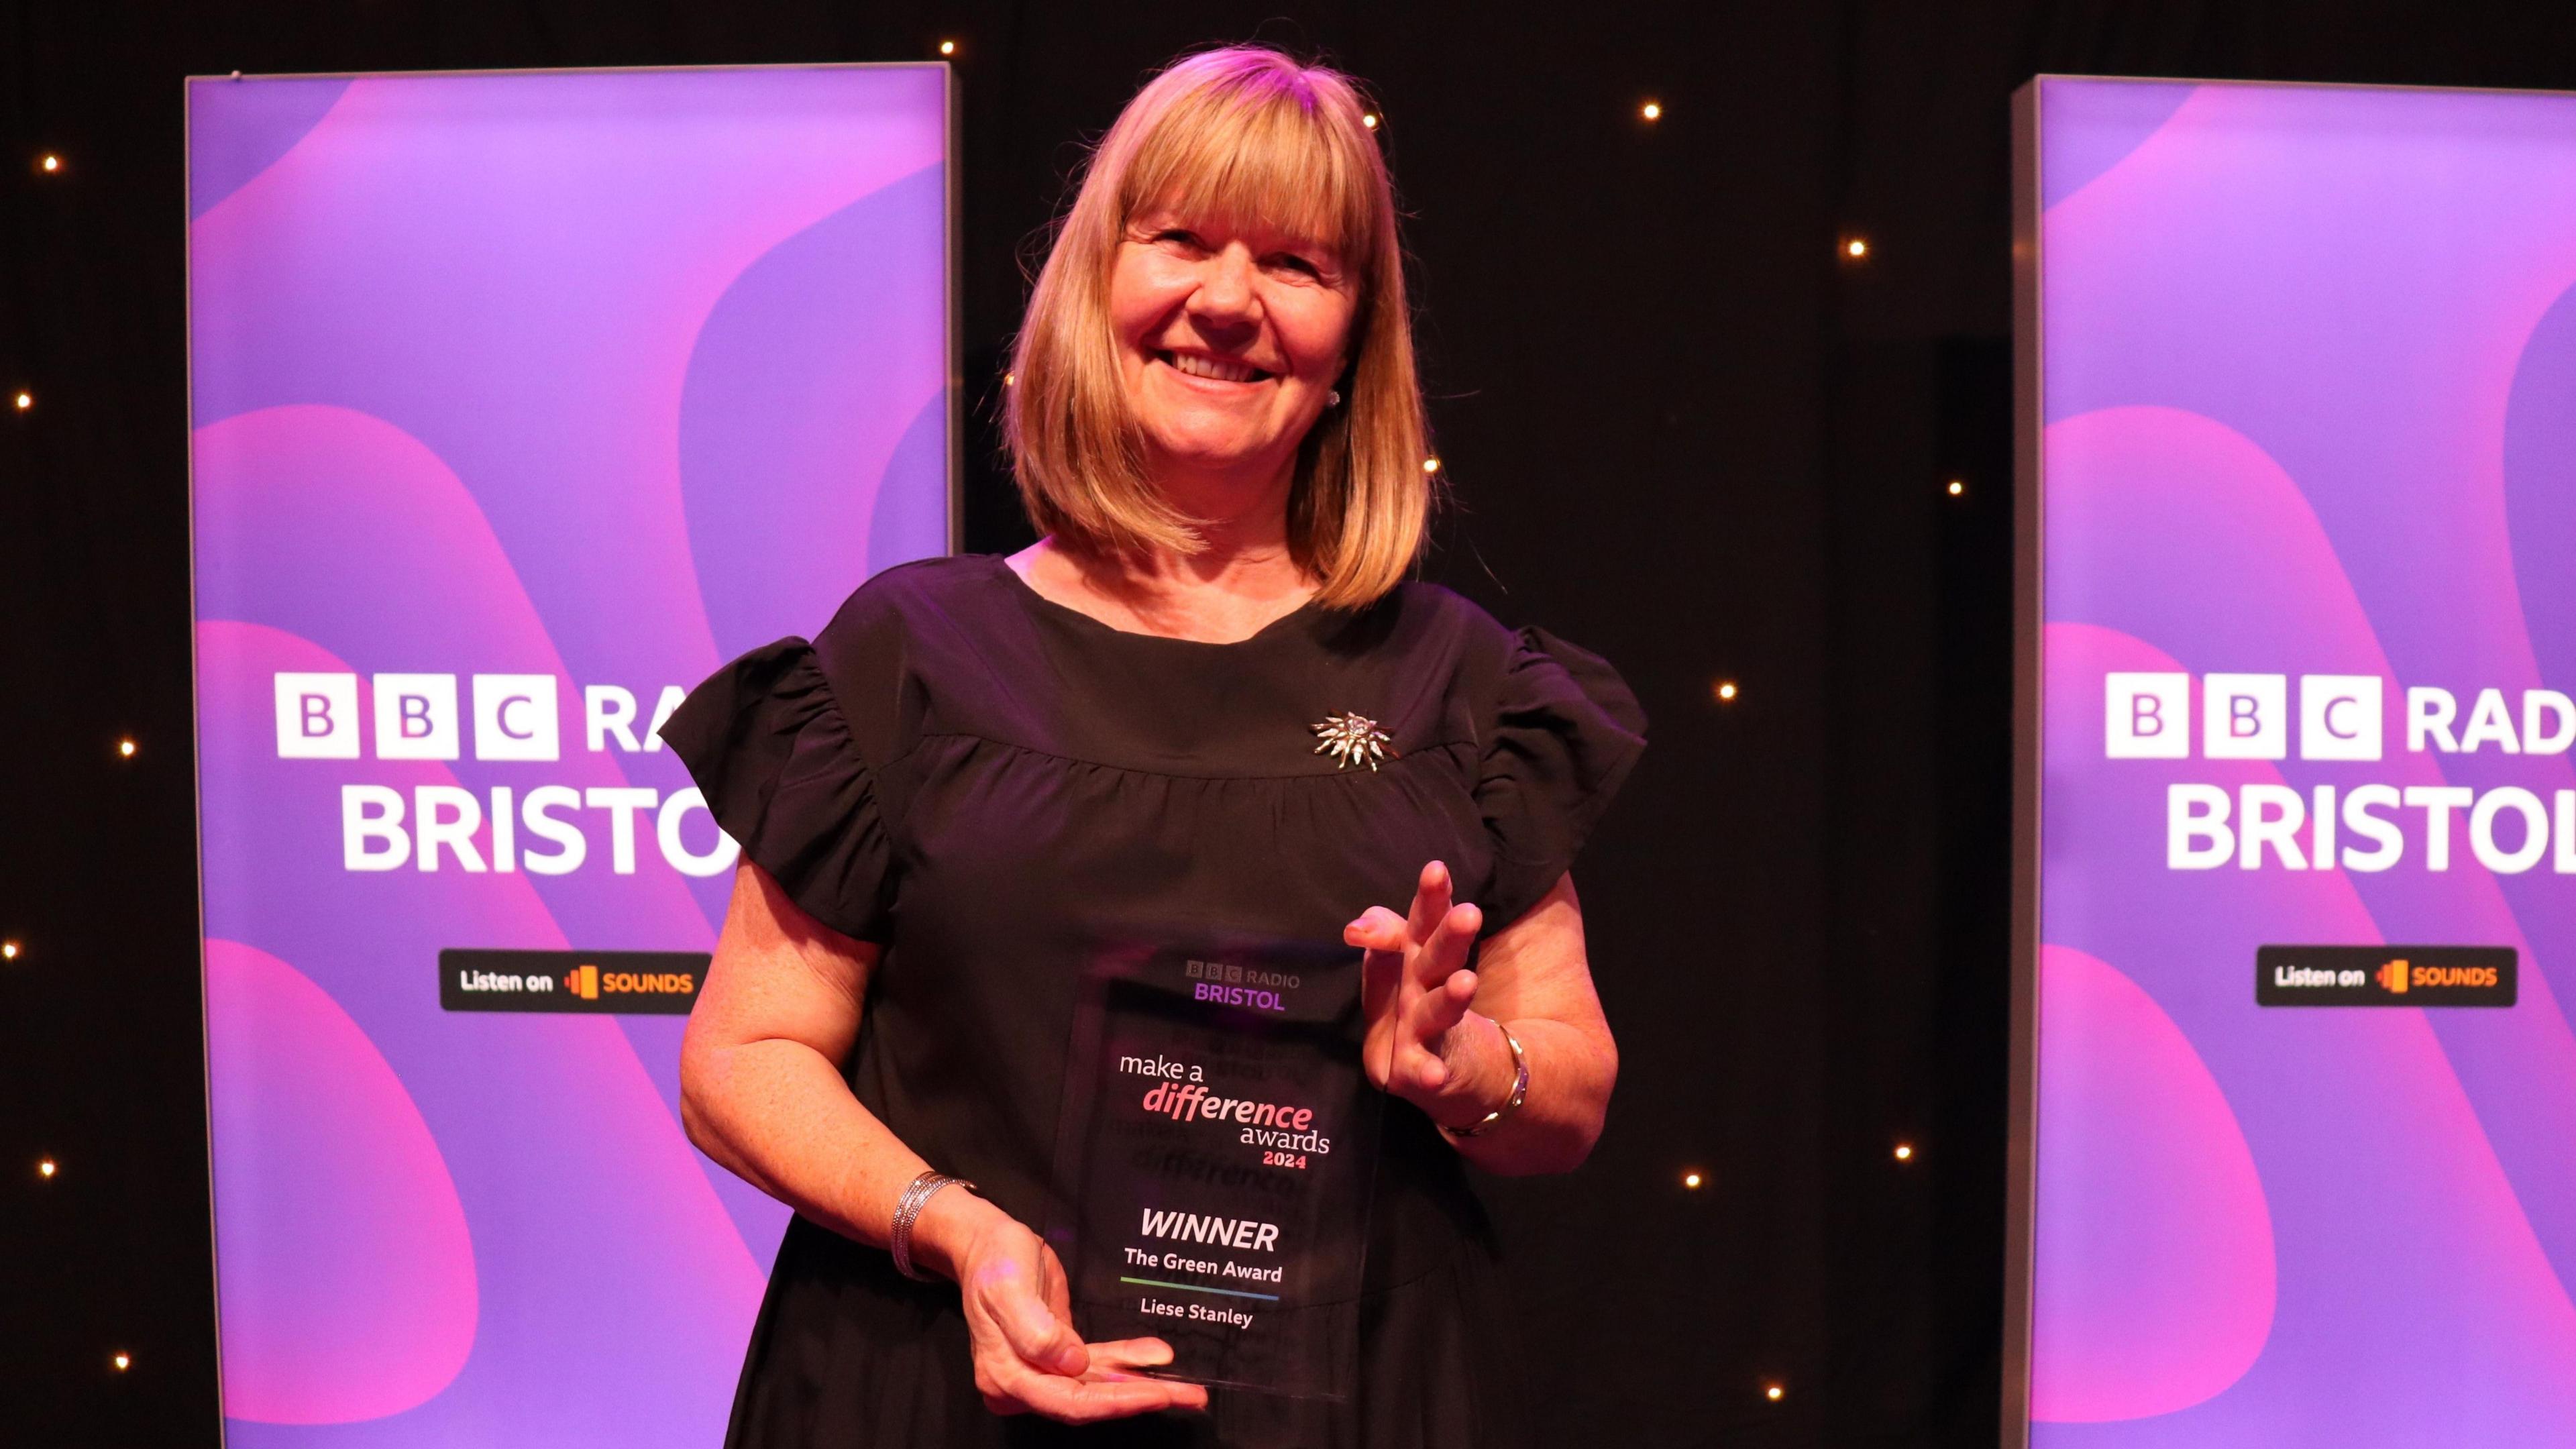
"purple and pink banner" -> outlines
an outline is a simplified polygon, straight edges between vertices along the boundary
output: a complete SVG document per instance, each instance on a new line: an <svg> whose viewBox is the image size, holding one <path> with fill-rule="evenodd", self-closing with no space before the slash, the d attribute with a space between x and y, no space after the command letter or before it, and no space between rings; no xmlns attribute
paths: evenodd
<svg viewBox="0 0 2576 1449"><path fill-rule="evenodd" d="M234 1446L701 1445L716 1443L785 1212L693 1151L676 1115L678 1042L737 858L655 731L683 691L742 649L817 627L869 572L949 550L952 431L946 69L928 66L197 80L188 85L194 545L206 1000L224 1411Z"/></svg>
<svg viewBox="0 0 2576 1449"><path fill-rule="evenodd" d="M2035 1169L2028 1411L2031 1443L2061 1449L2576 1445L2576 767L2576 96L2042 78L2035 91L2038 277L2041 646Z"/></svg>

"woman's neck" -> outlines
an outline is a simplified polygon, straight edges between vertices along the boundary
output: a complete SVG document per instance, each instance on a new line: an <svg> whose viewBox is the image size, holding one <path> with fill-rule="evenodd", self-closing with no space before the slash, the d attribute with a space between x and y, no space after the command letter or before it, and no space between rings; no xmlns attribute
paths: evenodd
<svg viewBox="0 0 2576 1449"><path fill-rule="evenodd" d="M1110 557L1079 551L1051 537L1009 558L1010 565L1042 596L1122 630L1213 643L1238 642L1304 605L1318 583L1296 560L1286 535L1287 478L1257 491L1193 486L1200 479L1157 480L1173 503L1195 521L1203 546L1193 554L1159 551L1140 557Z"/></svg>

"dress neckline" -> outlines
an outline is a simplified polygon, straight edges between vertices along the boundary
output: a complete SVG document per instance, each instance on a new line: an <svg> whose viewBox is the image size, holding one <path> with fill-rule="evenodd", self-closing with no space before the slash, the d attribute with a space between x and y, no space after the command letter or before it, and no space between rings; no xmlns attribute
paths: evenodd
<svg viewBox="0 0 2576 1449"><path fill-rule="evenodd" d="M1321 618L1326 613L1313 596L1243 639L1230 641L1206 641L1123 629L1042 594L1010 564L1007 555L986 555L1007 586L1039 613L1063 619L1072 626L1116 639L1142 641L1150 646L1171 646L1193 650L1239 650L1304 628L1309 621Z"/></svg>

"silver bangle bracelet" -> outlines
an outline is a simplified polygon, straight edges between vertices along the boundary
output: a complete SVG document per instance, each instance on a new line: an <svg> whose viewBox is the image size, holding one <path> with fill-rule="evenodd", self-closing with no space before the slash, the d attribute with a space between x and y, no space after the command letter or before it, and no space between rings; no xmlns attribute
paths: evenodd
<svg viewBox="0 0 2576 1449"><path fill-rule="evenodd" d="M912 1231L920 1214L931 1198L944 1188L955 1185L974 1190L974 1183L926 1169L914 1178L902 1192L894 1209L889 1244L890 1253L899 1272L916 1281L934 1281L931 1276L916 1269L911 1256Z"/></svg>
<svg viewBox="0 0 2576 1449"><path fill-rule="evenodd" d="M1500 1019L1488 1018L1493 1020L1509 1048L1515 1067L1515 1081L1503 1104L1467 1128L1450 1128L1443 1126L1439 1129L1454 1139L1472 1138L1484 1134L1522 1105L1526 1097L1530 1081L1529 1065L1523 1047Z"/></svg>

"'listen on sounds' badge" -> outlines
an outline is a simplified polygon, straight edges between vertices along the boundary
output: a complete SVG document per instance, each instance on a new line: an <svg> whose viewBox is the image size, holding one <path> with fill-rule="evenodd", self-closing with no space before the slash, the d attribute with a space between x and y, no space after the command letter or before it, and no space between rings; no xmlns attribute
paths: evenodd
<svg viewBox="0 0 2576 1449"><path fill-rule="evenodd" d="M2512 1007L2517 995L2517 951L2510 947L2388 945L2380 946L2261 946L2257 952L2256 1001L2266 1007L2332 1006Z"/></svg>
<svg viewBox="0 0 2576 1449"><path fill-rule="evenodd" d="M448 948L439 952L439 996L443 1010L596 1014L689 1014L711 959L707 953L634 951L590 952Z"/></svg>

